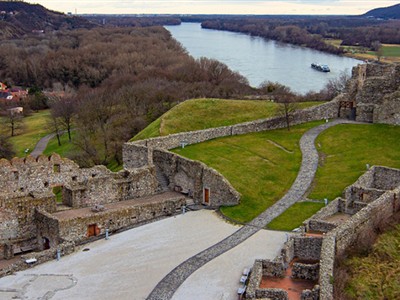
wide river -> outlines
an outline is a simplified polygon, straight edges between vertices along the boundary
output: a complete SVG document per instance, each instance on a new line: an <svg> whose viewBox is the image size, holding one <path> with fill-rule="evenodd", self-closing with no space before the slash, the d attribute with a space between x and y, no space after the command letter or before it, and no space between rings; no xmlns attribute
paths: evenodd
<svg viewBox="0 0 400 300"><path fill-rule="evenodd" d="M204 57L216 59L226 64L233 70L246 77L252 86L257 87L264 81L278 82L290 87L294 92L305 93L312 90L317 91L323 88L330 79L336 78L344 71L350 74L352 67L362 62L361 61L346 57L339 56L297 46L277 42L244 34L218 30L202 29L200 23L183 23L178 26L164 26L187 50L189 54L196 58ZM314 70L309 66L314 62L329 65L331 73L325 73Z"/></svg>

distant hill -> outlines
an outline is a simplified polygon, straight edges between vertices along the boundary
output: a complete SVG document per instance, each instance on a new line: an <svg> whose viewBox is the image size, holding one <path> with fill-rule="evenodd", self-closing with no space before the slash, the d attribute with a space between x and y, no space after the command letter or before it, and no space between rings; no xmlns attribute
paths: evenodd
<svg viewBox="0 0 400 300"><path fill-rule="evenodd" d="M400 3L389 7L379 8L371 10L362 16L365 17L388 19L400 19Z"/></svg>
<svg viewBox="0 0 400 300"><path fill-rule="evenodd" d="M38 4L31 4L20 1L0 1L0 38L15 38L30 33L35 33L64 29L87 28L95 27L96 25L83 18L75 16L70 16L59 12L51 11Z"/></svg>

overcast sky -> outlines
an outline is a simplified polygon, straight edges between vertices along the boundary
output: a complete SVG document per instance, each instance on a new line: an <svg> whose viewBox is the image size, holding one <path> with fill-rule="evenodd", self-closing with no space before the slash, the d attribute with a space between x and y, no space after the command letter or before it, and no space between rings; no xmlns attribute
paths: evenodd
<svg viewBox="0 0 400 300"><path fill-rule="evenodd" d="M61 1L47 0L25 1L32 3L38 3L49 9L59 11L64 13L69 12L81 14L99 13L118 14L167 14L171 13L176 14L348 14L361 14L373 8L390 6L399 3L399 1L374 1L352 0L286 0L282 1L268 0L134 0L130 1L126 0L85 0L75 1L67 0Z"/></svg>

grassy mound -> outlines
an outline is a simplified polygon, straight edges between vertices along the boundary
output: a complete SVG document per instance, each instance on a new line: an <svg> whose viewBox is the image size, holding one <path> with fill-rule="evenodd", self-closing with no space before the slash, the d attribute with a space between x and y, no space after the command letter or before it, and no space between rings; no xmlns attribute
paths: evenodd
<svg viewBox="0 0 400 300"><path fill-rule="evenodd" d="M231 125L244 122L271 117L276 116L279 104L274 103L270 101L248 100L233 100L211 99L195 99L193 100L188 100L176 106L152 123L142 131L135 136L131 141L144 139L152 137L163 136L170 134ZM320 104L322 102L305 102L299 104L299 108L304 108Z"/></svg>

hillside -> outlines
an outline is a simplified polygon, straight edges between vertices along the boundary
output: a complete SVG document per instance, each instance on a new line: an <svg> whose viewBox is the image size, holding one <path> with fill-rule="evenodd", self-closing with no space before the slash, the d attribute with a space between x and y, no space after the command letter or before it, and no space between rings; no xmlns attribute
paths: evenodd
<svg viewBox="0 0 400 300"><path fill-rule="evenodd" d="M92 28L96 25L83 18L74 16L68 16L62 13L48 10L44 7L38 4L31 4L19 1L15 1L11 2L7 1L0 1L0 38L18 38L25 34L34 32L49 31L64 29L87 28Z"/></svg>
<svg viewBox="0 0 400 300"><path fill-rule="evenodd" d="M176 106L156 120L135 136L132 141L171 134L180 132L184 132L231 125L244 122L271 117L276 116L279 112L279 105L270 101L248 100L234 100L212 99L195 99L193 100L188 100ZM303 102L298 104L300 109L320 104L322 102Z"/></svg>
<svg viewBox="0 0 400 300"><path fill-rule="evenodd" d="M386 19L400 19L400 4L395 4L397 5L389 6L391 7L378 8L371 10L361 16L363 17L377 18Z"/></svg>

